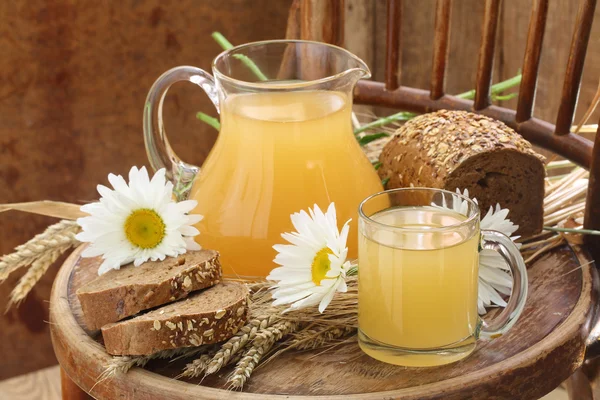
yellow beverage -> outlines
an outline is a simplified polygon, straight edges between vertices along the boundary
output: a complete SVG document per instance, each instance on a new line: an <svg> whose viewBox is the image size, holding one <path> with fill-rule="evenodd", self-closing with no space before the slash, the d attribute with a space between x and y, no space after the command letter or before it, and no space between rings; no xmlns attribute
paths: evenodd
<svg viewBox="0 0 600 400"><path fill-rule="evenodd" d="M266 276L275 265L272 261L276 253L272 248L273 244L284 243L280 233L293 231L290 214L317 205L325 210L330 202L335 202L339 226L352 217L349 245L350 257L357 257L357 208L362 199L382 189L380 181L371 164L362 152L351 131L351 105L343 93L324 91L274 92L229 95L221 105L221 130L217 141L192 188L190 198L199 201L195 212L205 217L197 226L201 233L196 239L204 247L220 251L224 273L246 276Z"/></svg>
<svg viewBox="0 0 600 400"><path fill-rule="evenodd" d="M461 230L430 231L435 228L459 224L467 218L453 211L431 207L404 207L387 209L369 217L374 221L400 228L415 228L422 232L374 229L366 235L361 234L359 241L359 335L361 347L366 353L379 360L395 364L414 366L440 365L462 359L474 349L478 322L477 306L478 286L478 229L465 237Z"/></svg>

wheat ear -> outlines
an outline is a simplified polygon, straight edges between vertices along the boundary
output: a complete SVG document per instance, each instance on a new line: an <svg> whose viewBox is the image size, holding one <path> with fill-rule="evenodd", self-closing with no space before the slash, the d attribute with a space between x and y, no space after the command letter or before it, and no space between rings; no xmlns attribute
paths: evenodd
<svg viewBox="0 0 600 400"><path fill-rule="evenodd" d="M151 359L170 359L177 356L177 358L191 356L207 350L207 346L202 346L198 347L192 347L164 350L149 355L141 356L116 356L112 357L109 363L98 379L97 384L108 378L112 377L119 373L126 373L135 366L142 367L146 365Z"/></svg>
<svg viewBox="0 0 600 400"><path fill-rule="evenodd" d="M297 333L287 344L286 349L309 350L319 348L330 342L341 338L352 333L356 332L356 328L352 327L324 327L324 329L305 329Z"/></svg>
<svg viewBox="0 0 600 400"><path fill-rule="evenodd" d="M257 333L256 337L248 349L237 364L235 369L227 381L233 389L242 389L245 383L261 360L266 355L276 342L288 334L294 331L299 327L298 323L290 321L283 321L272 326L261 330Z"/></svg>
<svg viewBox="0 0 600 400"><path fill-rule="evenodd" d="M24 244L20 245L15 248L15 252L3 256L0 260L0 284L14 271L22 267L33 264L37 260L45 255L55 249L63 248L67 249L75 244L79 243L75 238L76 233L79 232L80 228L76 221L63 220L45 229L43 233L39 234Z"/></svg>
<svg viewBox="0 0 600 400"><path fill-rule="evenodd" d="M273 325L279 319L278 315L266 315L257 317L252 319L231 338L227 342L222 345L220 349L205 366L205 371L200 371L197 365L193 370L193 374L188 376L196 376L201 372L205 372L206 375L213 374L219 371L220 369L229 364L234 355L256 337L257 333ZM199 366L203 365L200 362Z"/></svg>

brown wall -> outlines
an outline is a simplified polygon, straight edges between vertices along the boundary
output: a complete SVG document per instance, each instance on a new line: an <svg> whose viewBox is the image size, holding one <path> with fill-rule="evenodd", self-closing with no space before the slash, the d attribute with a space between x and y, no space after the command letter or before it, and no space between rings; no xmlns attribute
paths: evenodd
<svg viewBox="0 0 600 400"><path fill-rule="evenodd" d="M46 199L80 202L97 198L96 183L105 183L108 172L125 174L131 166L146 164L141 122L145 96L152 83L161 73L174 66L188 64L208 69L213 58L221 51L209 35L218 29L233 43L284 37L287 11L290 2L286 0L241 0L117 1L34 0L30 1L0 1L0 203ZM13 274L0 290L0 379L37 369L55 363L47 330L48 300L52 279L58 269L55 265L21 307L2 314L10 291L21 274ZM214 108L200 89L192 85L180 84L173 88L166 100L166 124L174 147L184 160L201 164L216 136L216 131L195 120L195 112L201 110L216 115ZM5 254L51 223L51 219L15 213L0 214L0 254Z"/></svg>
<svg viewBox="0 0 600 400"><path fill-rule="evenodd" d="M284 37L288 0L197 0L163 1L107 0L98 2L67 0L33 0L28 2L0 1L0 203L44 199L80 202L96 198L95 185L105 181L109 172L125 174L131 165L146 164L141 128L142 107L148 88L162 72L176 65L189 64L208 69L211 60L220 50L210 37L212 30L221 30L234 44L254 40ZM51 281L57 270L56 265L20 308L0 316L0 379L15 375L54 363L46 322ZM550 6L535 115L553 122L557 109L578 0L554 0ZM173 147L184 160L201 164L217 133L194 119L194 113L199 110L215 114L213 107L198 88L181 84L174 87L166 101L166 124ZM448 84L449 94L473 89L483 6L482 0L459 0L454 2ZM403 19L402 84L427 88L430 75L434 0L404 1ZM375 78L382 80L385 34L385 0L346 0L346 46L366 60L373 69ZM513 76L522 62L531 1L527 0L505 0L503 4L494 77L495 81ZM0 253L6 253L48 225L51 219L11 213L0 215ZM600 18L595 19L577 116L581 116L591 100L600 76ZM19 276L15 274L0 289L0 309L4 306L9 292ZM596 123L600 114L596 112L591 122Z"/></svg>

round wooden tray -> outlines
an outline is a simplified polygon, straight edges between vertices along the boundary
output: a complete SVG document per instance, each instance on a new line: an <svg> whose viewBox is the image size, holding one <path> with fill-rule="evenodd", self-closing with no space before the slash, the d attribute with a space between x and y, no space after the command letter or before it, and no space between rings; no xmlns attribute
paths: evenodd
<svg viewBox="0 0 600 400"><path fill-rule="evenodd" d="M586 252L565 246L555 250L532 265L529 270L529 297L522 317L509 333L491 342L480 342L478 350L468 358L456 364L426 369L403 368L380 363L357 351L356 344L349 344L335 351L291 352L285 353L255 371L243 393L224 390L228 369L215 377L206 378L200 386L198 381L179 381L172 378L180 373L186 361L170 363L166 361L150 363L146 369L134 368L128 373L97 383L110 358L98 340L100 335L86 330L81 319L80 305L74 293L76 289L96 276L99 259L81 259L81 246L66 260L57 277L52 291L50 314L52 337L56 355L64 371L84 390L97 399L134 398L138 400L160 399L187 400L191 398L214 399L288 399L323 396L329 399L425 399L533 399L548 393L571 375L583 362L592 302L595 293L596 271Z"/></svg>

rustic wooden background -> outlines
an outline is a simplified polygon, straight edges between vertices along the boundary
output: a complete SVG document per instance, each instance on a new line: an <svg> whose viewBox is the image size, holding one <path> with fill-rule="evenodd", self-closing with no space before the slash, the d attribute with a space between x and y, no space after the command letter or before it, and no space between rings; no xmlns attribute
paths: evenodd
<svg viewBox="0 0 600 400"><path fill-rule="evenodd" d="M125 174L131 165L147 164L143 145L141 121L142 109L147 90L161 73L176 65L189 64L208 69L212 58L221 51L209 36L213 30L221 31L234 43L284 37L287 10L292 0L195 0L165 1L107 0L96 2L69 0L0 1L0 198L0 203L46 199L82 202L96 199L95 184L105 183L108 172ZM0 316L0 380L54 364L47 325L49 291L58 265L54 265L21 307ZM577 0L553 0L550 5L535 115L553 122L556 111L578 4ZM167 129L174 148L188 162L202 163L216 137L216 132L194 119L197 110L217 114L200 90L190 85L176 85L168 96L165 108ZM447 92L458 93L473 88L484 3L479 0L454 0ZM402 33L402 84L428 88L431 63L434 0L404 1ZM385 0L346 0L346 47L366 60L373 70L375 79L383 80L385 13ZM530 0L503 0L494 82L516 75L523 58L530 6ZM0 214L0 254L6 253L51 223L52 219L14 213ZM596 18L585 68L577 119L590 103L600 78L600 18ZM10 289L21 275L15 272L0 289L0 309L5 306ZM590 121L598 122L598 111Z"/></svg>

